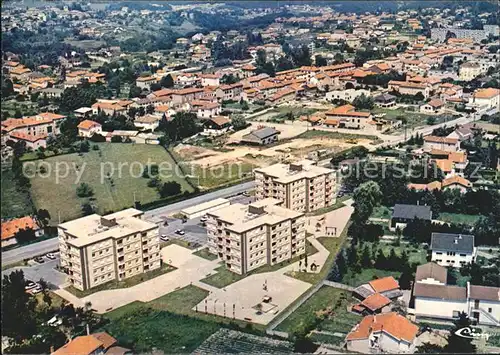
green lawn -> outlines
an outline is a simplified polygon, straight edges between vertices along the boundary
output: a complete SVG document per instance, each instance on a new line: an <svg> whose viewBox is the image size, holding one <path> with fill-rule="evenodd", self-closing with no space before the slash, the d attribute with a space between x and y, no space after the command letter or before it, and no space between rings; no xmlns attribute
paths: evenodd
<svg viewBox="0 0 500 355"><path fill-rule="evenodd" d="M111 281L92 288L84 291L79 290L70 285L64 289L76 296L76 297L81 298L100 291L107 290L125 288L131 287L141 283L152 279L164 274L172 271L177 268L170 266L166 265L162 265L159 269L130 277L121 281Z"/></svg>
<svg viewBox="0 0 500 355"><path fill-rule="evenodd" d="M316 343L327 344L335 345L339 346L345 341L345 337L343 336L336 336L331 334L315 333L311 333L309 337L309 339Z"/></svg>
<svg viewBox="0 0 500 355"><path fill-rule="evenodd" d="M360 273L354 274L350 269L342 279L342 283L352 286L356 287L367 282L377 278L382 278L388 276L392 276L397 280L402 272L396 271L388 271L371 268L372 269L363 269Z"/></svg>
<svg viewBox="0 0 500 355"><path fill-rule="evenodd" d="M379 108L375 108L371 111L373 115L385 113L383 119L394 120L401 119L399 118L403 117L407 119L406 128L409 130L407 134L411 135L411 130L417 127L426 126L427 124L427 120L430 116L434 118L436 124L448 121L454 118L449 114L435 115L431 115L423 114L417 111L407 111L403 108L391 109ZM399 133L404 131L404 125L403 127L397 129L392 133Z"/></svg>
<svg viewBox="0 0 500 355"><path fill-rule="evenodd" d="M440 213L438 219L445 222L449 223L460 224L464 224L472 226L481 218L481 215L473 215L454 213L448 213L442 212L444 213Z"/></svg>
<svg viewBox="0 0 500 355"><path fill-rule="evenodd" d="M306 324L310 322L312 318L316 317L316 312L329 308L334 308L337 301L342 297L347 299L347 295L344 291L328 286L322 286L318 291L307 300L295 311L277 326L276 330L291 333L299 332L304 326Z"/></svg>
<svg viewBox="0 0 500 355"><path fill-rule="evenodd" d="M390 219L391 217L391 211L388 207L384 206L378 206L376 207L375 207L371 216L371 217L376 218L381 218Z"/></svg>
<svg viewBox="0 0 500 355"><path fill-rule="evenodd" d="M186 173L192 176L191 181L199 186L203 189L213 189L224 185L228 185L242 181L252 177L253 169L257 167L252 164L246 163L239 163L235 164L223 164L208 168L203 168L198 165L193 165L193 169L186 169Z"/></svg>
<svg viewBox="0 0 500 355"><path fill-rule="evenodd" d="M59 220L66 221L82 216L81 205L89 201L89 198L79 198L76 194L76 188L80 183L85 182L91 186L94 193L90 202L95 205L98 213L120 210L134 205L134 198L142 203L148 203L159 199L159 195L156 189L146 186L149 180L141 176L142 168L150 164L163 164L164 170L164 181L173 180L178 182L181 186L183 191L193 191L185 179L175 174L175 165L163 147L150 145L136 144L99 143L100 150L96 151L92 149L87 153L79 154L67 154L36 161L24 164L38 164L36 169L27 169L35 175L31 180L31 192L34 203L37 208L47 208L52 217L52 224L56 224ZM56 169L59 163L59 182L56 178ZM47 173L43 175L39 167L44 167ZM114 174L108 176L113 166ZM78 181L78 173L82 177ZM69 165L69 172L65 169Z"/></svg>
<svg viewBox="0 0 500 355"><path fill-rule="evenodd" d="M21 192L17 189L17 185L11 170L4 170L1 174L1 218L4 219L19 217L34 213L28 192Z"/></svg>
<svg viewBox="0 0 500 355"><path fill-rule="evenodd" d="M199 281L218 288L222 288L227 286L242 279L247 276L254 274L268 272L272 272L278 270L283 267L287 265L296 262L302 258L298 256L286 261L284 261L278 264L272 265L264 265L258 268L251 271L245 275L241 275L234 273L230 271L223 265L216 269L217 273ZM306 243L306 252L309 256L314 254L319 251L308 241Z"/></svg>
<svg viewBox="0 0 500 355"><path fill-rule="evenodd" d="M324 265L319 273L295 272L288 273L290 274L288 275L308 283L315 284L319 282L325 278L329 272L335 260L336 256L342 245L346 237L348 226L347 226L338 238L328 237L321 237L317 239L324 247L330 251L330 253Z"/></svg>
<svg viewBox="0 0 500 355"><path fill-rule="evenodd" d="M213 260L217 259L217 255L213 254L209 252L208 248L204 248L194 253L193 254L208 260Z"/></svg>
<svg viewBox="0 0 500 355"><path fill-rule="evenodd" d="M360 134L350 133L344 133L328 131L311 129L297 136L296 138L308 139L322 137L326 137L332 139L343 139L350 140L363 139L367 139L372 140L372 144L378 143L379 139L377 136Z"/></svg>
<svg viewBox="0 0 500 355"><path fill-rule="evenodd" d="M381 242L374 245L373 243L367 242L370 248L374 248L377 250L382 249L387 258L391 250L391 249L395 249L396 253L399 257L404 249L408 256L410 264L416 263L420 265L427 263L427 251L420 247L414 247L409 244L400 244L400 246L395 246L390 243L385 243Z"/></svg>

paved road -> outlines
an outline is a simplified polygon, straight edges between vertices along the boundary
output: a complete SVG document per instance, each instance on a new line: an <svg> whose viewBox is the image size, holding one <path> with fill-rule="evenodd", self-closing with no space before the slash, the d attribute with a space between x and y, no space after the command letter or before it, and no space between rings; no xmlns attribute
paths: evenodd
<svg viewBox="0 0 500 355"><path fill-rule="evenodd" d="M154 220L156 218L173 214L185 208L192 206L218 198L225 198L239 194L254 187L254 181L249 182L236 185L199 196L145 212L146 218ZM7 265L26 259L58 250L58 238L53 238L48 240L36 243L4 252L2 252L2 265ZM194 227L190 228L194 235L198 235L201 231ZM178 225L177 227L172 229L172 232L179 227Z"/></svg>
<svg viewBox="0 0 500 355"><path fill-rule="evenodd" d="M18 267L13 268L2 271L2 277L9 274L14 271L19 270L23 271L26 279L31 280L36 282L42 278L46 281L58 287L65 284L67 275L55 269L59 262L59 256L56 260L47 260L43 263L39 264L35 262L30 266L26 266Z"/></svg>

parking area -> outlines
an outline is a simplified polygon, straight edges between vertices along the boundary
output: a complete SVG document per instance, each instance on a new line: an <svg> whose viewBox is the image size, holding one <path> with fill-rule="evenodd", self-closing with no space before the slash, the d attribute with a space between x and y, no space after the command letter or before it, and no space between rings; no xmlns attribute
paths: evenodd
<svg viewBox="0 0 500 355"><path fill-rule="evenodd" d="M190 219L184 223L181 219L168 216L157 216L157 220L163 222L157 222L160 226L159 231L159 235L165 235L170 238L180 239L190 243L196 248L197 247L204 246L207 242L207 234L206 229L202 224L201 217ZM228 198L232 203L237 203L248 204L254 201L254 197L250 196L239 195ZM183 231L185 234L179 234L175 232L178 230ZM167 221L168 225L163 224Z"/></svg>
<svg viewBox="0 0 500 355"><path fill-rule="evenodd" d="M8 269L2 271L2 277L5 275L9 275L12 271L22 270L24 274L25 279L37 282L42 278L50 284L56 287L56 288L64 285L66 282L67 275L55 269L59 264L59 255L55 253L56 259L52 260L43 257L44 263L39 263L32 260L29 261L29 266L21 266Z"/></svg>

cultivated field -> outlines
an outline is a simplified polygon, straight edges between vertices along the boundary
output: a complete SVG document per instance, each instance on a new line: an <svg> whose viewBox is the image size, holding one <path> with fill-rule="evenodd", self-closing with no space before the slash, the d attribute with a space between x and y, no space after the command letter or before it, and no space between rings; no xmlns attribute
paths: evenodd
<svg viewBox="0 0 500 355"><path fill-rule="evenodd" d="M108 143L98 143L100 150L90 149L89 153L77 154L77 153L58 156L32 162L25 163L26 172L35 173L33 166L37 167L38 171L31 180L32 187L31 192L34 203L37 208L47 208L52 216L52 223L58 223L58 213L62 221L73 219L82 215L81 204L88 202L96 206L98 213L120 210L134 205L134 198L142 203L152 202L160 198L156 189L147 186L149 179L143 178L141 165L146 167L149 159L150 164L170 163L174 169L175 164L165 150L161 146ZM82 182L90 185L95 193L89 198L81 198L76 195L77 186ZM177 181L181 186L183 191L192 191L185 179L172 172L172 178L165 178L164 181L171 180ZM59 164L59 176L67 176L56 179L56 168ZM69 171L65 171L62 164L69 166ZM115 170L111 175L112 166Z"/></svg>

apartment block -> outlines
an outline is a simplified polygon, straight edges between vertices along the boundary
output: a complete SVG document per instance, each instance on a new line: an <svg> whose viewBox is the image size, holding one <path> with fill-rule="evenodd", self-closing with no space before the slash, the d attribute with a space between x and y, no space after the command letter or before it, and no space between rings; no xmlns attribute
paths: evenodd
<svg viewBox="0 0 500 355"><path fill-rule="evenodd" d="M316 166L314 161L307 160L303 160L296 163L288 164L279 163L265 168L254 169L257 199L269 198L273 198L283 201L283 207L305 213L332 205L335 201L335 185L336 181L335 172L330 169Z"/></svg>
<svg viewBox="0 0 500 355"><path fill-rule="evenodd" d="M244 274L263 265L273 265L305 253L306 239L305 219L303 213L295 211L282 207L282 201L271 198L267 198L248 205L238 203L207 213L207 229L209 250L221 259L229 270L238 274Z"/></svg>
<svg viewBox="0 0 500 355"><path fill-rule="evenodd" d="M94 214L75 220L58 225L58 231L61 259L61 266L67 270L71 284L79 290L86 290L113 280L122 280L132 276L160 268L161 264L158 228L156 224L143 220L143 212L135 209L132 208L104 216Z"/></svg>

